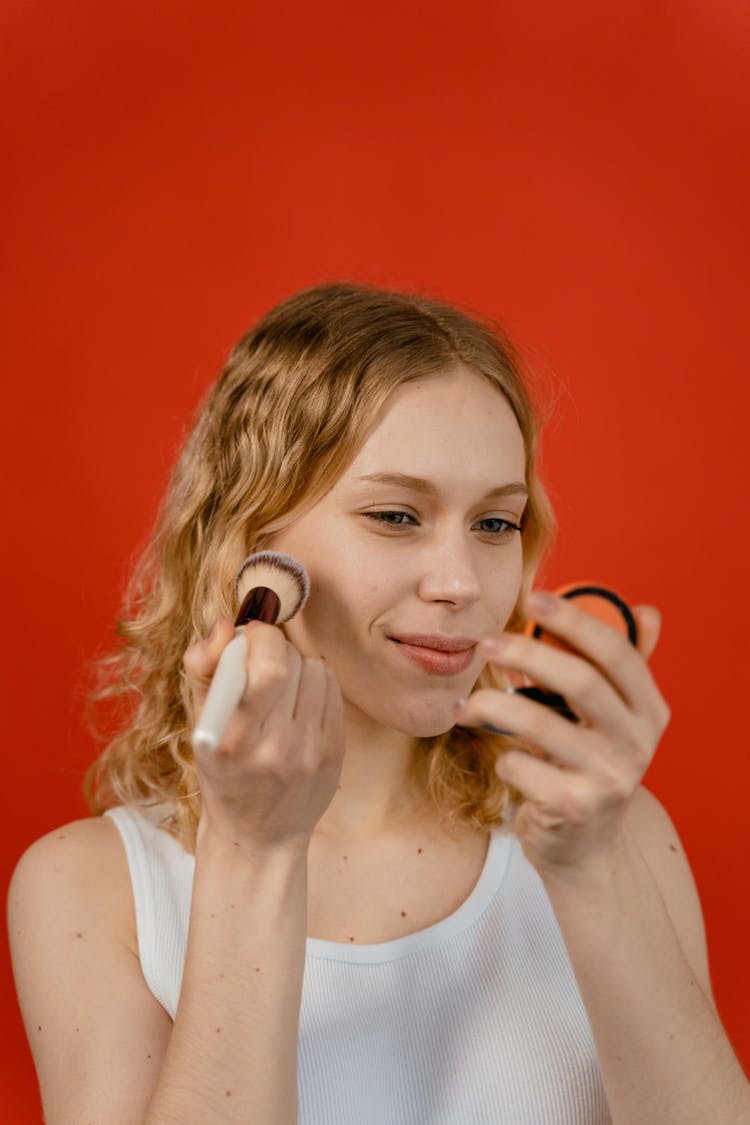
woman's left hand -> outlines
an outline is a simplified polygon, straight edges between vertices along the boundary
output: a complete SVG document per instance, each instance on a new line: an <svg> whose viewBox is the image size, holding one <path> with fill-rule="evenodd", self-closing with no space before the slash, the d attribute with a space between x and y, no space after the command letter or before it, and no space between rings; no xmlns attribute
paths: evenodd
<svg viewBox="0 0 750 1125"><path fill-rule="evenodd" d="M570 722L542 704L513 693L484 688L473 693L457 714L457 724L467 727L489 725L517 735L544 752L544 760L517 748L501 753L496 768L499 776L524 794L514 826L527 858L541 874L564 875L599 863L619 845L626 812L669 721L670 712L646 665L658 641L662 619L657 609L647 606L634 607L638 631L638 649L616 630L579 609L570 599L545 594L529 596L527 615L576 651L571 653L523 635L508 633L490 635L480 641L480 651L490 663L527 674L536 684L563 695L581 722Z"/></svg>

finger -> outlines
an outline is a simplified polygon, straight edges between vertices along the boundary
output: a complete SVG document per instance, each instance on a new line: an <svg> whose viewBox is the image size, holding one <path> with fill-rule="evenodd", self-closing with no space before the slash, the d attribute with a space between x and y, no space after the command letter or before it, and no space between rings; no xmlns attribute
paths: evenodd
<svg viewBox="0 0 750 1125"><path fill-rule="evenodd" d="M522 750L507 750L500 755L494 769L500 778L519 790L523 797L537 805L548 827L555 827L567 822L582 823L593 809L593 793L590 783L579 774L561 772L557 767L532 756Z"/></svg>
<svg viewBox="0 0 750 1125"><path fill-rule="evenodd" d="M303 656L301 663L301 669L294 712L295 722L302 728L315 730L319 733L322 727L327 695L327 681L325 665L318 659Z"/></svg>
<svg viewBox="0 0 750 1125"><path fill-rule="evenodd" d="M633 719L623 699L597 666L579 656L519 634L504 634L499 638L484 638L480 646L480 653L494 663L522 671L537 684L562 695L576 714L591 725L614 734L621 733ZM522 696L509 695L505 698L526 702ZM541 720L549 709L543 707L539 713ZM504 693L497 693L501 703ZM535 712L539 705L534 703Z"/></svg>
<svg viewBox="0 0 750 1125"><path fill-rule="evenodd" d="M662 621L660 610L653 606L637 606L632 608L637 621L638 635L638 650L647 662L653 653L660 637Z"/></svg>
<svg viewBox="0 0 750 1125"><path fill-rule="evenodd" d="M273 726L291 722L294 717L302 671L302 656L291 642L285 641L280 656L286 663L284 679L279 693L273 704L272 710L265 724L266 729Z"/></svg>
<svg viewBox="0 0 750 1125"><path fill-rule="evenodd" d="M327 668L322 660L304 656L302 660L302 675L300 680L297 710L295 717L298 733L299 760L301 764L318 771L329 772L332 768L341 769L344 741L343 700L338 682L331 668Z"/></svg>
<svg viewBox="0 0 750 1125"><path fill-rule="evenodd" d="M295 656L290 655L289 648L293 649L278 627L258 621L252 621L243 626L247 642L246 687L240 705L241 709L260 721L263 726L275 719L292 718L298 676L300 659L298 652L294 649Z"/></svg>
<svg viewBox="0 0 750 1125"><path fill-rule="evenodd" d="M183 657L183 664L190 689L194 698L200 699L205 695L212 679L222 652L235 635L235 629L230 619L219 619L214 625L207 637L196 642L187 649Z"/></svg>
<svg viewBox="0 0 750 1125"><path fill-rule="evenodd" d="M542 601L527 602L529 615L551 633L561 638L572 648L594 663L632 709L653 717L659 716L663 702L641 653L617 630L575 606L572 600L545 593ZM556 651L550 646L543 646L551 652Z"/></svg>
<svg viewBox="0 0 750 1125"><path fill-rule="evenodd" d="M343 699L338 679L332 669L326 668L327 684L326 700L322 726L325 740L325 757L330 761L340 759L343 753L345 734Z"/></svg>
<svg viewBox="0 0 750 1125"><path fill-rule="evenodd" d="M504 732L522 738L542 750L558 763L574 769L594 772L601 763L601 751L598 738L596 746L590 745L591 733L568 721L542 705L512 692L501 692L491 689L481 689L472 693L457 715L457 725L477 728L489 725Z"/></svg>

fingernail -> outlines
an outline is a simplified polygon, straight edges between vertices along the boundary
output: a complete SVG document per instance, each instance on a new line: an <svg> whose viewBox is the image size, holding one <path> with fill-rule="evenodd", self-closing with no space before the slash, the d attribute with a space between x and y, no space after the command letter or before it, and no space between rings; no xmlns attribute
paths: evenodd
<svg viewBox="0 0 750 1125"><path fill-rule="evenodd" d="M465 698L461 698L454 702L454 710L457 714L463 712L467 702Z"/></svg>
<svg viewBox="0 0 750 1125"><path fill-rule="evenodd" d="M554 595L540 591L532 591L527 598L527 606L531 613L542 616L553 612L557 604L557 600Z"/></svg>
<svg viewBox="0 0 750 1125"><path fill-rule="evenodd" d="M499 654L505 649L510 642L511 638L504 634L492 635L483 638L480 643L480 647L481 651L491 654Z"/></svg>

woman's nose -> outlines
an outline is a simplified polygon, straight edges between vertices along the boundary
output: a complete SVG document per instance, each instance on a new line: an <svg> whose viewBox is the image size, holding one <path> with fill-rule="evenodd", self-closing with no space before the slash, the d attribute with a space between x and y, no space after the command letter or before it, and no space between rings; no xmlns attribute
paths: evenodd
<svg viewBox="0 0 750 1125"><path fill-rule="evenodd" d="M480 596L480 582L470 545L464 539L454 536L426 547L423 555L419 591L420 596L426 601L443 601L465 605L475 602Z"/></svg>

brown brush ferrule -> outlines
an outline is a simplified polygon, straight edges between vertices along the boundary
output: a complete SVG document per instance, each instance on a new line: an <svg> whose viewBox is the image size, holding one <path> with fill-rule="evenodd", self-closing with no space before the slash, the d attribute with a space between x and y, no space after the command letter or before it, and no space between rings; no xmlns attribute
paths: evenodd
<svg viewBox="0 0 750 1125"><path fill-rule="evenodd" d="M238 612L235 622L236 628L252 620L256 620L272 624L276 622L279 614L281 605L280 600L275 591L268 587L260 586L248 591Z"/></svg>

